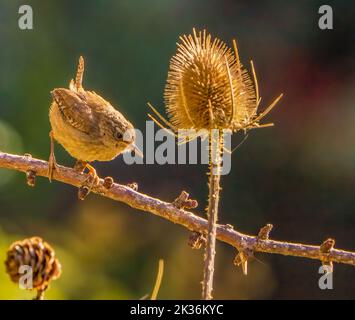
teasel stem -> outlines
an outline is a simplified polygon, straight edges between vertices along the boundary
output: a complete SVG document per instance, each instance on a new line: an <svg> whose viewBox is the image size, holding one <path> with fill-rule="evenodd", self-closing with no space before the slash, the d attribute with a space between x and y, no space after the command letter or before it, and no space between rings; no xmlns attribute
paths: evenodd
<svg viewBox="0 0 355 320"><path fill-rule="evenodd" d="M37 290L37 294L36 295L33 299L34 300L44 300L44 290Z"/></svg>
<svg viewBox="0 0 355 320"><path fill-rule="evenodd" d="M209 147L210 162L209 171L209 195L207 211L208 221L208 227L207 240L205 252L204 273L202 285L202 300L212 300L214 269L216 250L216 237L220 191L221 163L221 156L223 149L223 136L220 130L212 130L212 132L209 136L210 140Z"/></svg>

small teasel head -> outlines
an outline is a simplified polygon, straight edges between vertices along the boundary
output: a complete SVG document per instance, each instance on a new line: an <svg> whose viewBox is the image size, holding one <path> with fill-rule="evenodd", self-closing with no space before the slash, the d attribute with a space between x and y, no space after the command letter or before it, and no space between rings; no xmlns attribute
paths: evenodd
<svg viewBox="0 0 355 320"><path fill-rule="evenodd" d="M263 112L257 115L257 111L260 100L257 80L253 63L251 62L253 80L240 62L236 42L233 40L234 52L223 42L217 38L213 38L205 30L198 32L193 28L193 34L181 36L178 45L177 52L171 59L164 96L167 113L170 121L165 120L153 107L149 105L157 116L158 120L149 115L159 126L167 126L175 132L182 129L193 129L197 132L203 132L203 130L220 129L233 130L231 131L245 130L266 125L259 125L259 121L274 107L282 95L281 95Z"/></svg>
<svg viewBox="0 0 355 320"><path fill-rule="evenodd" d="M213 40L209 34L207 36L206 31L197 33L194 29L193 35L185 36L180 37L181 43L178 43L178 51L176 55L172 57L166 86L164 96L168 115L172 124L179 128L193 128L197 130L206 129L223 129L230 128L233 117L233 99L239 98L238 102L241 107L245 109L246 105L255 102L255 96L250 80L244 72L244 83L231 76L237 74L237 70L235 60L230 49L221 41L217 38Z"/></svg>

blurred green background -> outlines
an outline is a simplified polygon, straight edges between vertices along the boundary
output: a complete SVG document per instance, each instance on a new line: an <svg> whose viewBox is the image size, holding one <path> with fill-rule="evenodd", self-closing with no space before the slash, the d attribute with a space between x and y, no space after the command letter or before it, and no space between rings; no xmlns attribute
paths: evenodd
<svg viewBox="0 0 355 320"><path fill-rule="evenodd" d="M255 62L264 106L282 91L285 97L267 118L276 124L273 128L251 131L246 142L233 154L231 174L222 178L223 190L219 222L233 224L240 231L254 234L266 223L274 223L273 239L319 244L328 237L334 237L338 248L355 250L355 147L355 89L354 61L355 9L352 1L327 1L334 9L334 30L321 31L318 27L318 8L324 1L222 1L212 0L28 1L34 11L34 30L24 32L18 28L18 8L24 2L0 0L0 150L13 153L30 153L35 157L49 159L49 133L48 109L51 101L50 92L54 87L66 87L74 75L79 54L86 58L85 88L95 90L116 106L140 129L144 130L147 113L146 101L151 101L163 112L163 93L170 57L174 54L179 34L191 32L193 27L205 28L228 43L235 37L238 41L241 59L247 65L251 57ZM62 277L53 283L46 296L50 299L137 299L152 291L159 258L165 259L165 273L159 299L200 299L203 253L187 247L188 230L164 220L92 194L83 203L77 199L77 190L73 187L39 178L35 188L28 188L23 174L0 169L0 261L4 261L6 250L12 241L35 235L41 236L54 247L63 267ZM217 260L214 297L222 299L355 298L355 267L335 265L334 290L319 290L319 262L304 259L261 254L249 266L249 275L245 277L232 263L236 252L229 246L219 243L217 249ZM142 191L170 202L184 189L200 202L198 213L204 214L207 190L206 165L126 165L120 157L111 162L94 164L101 176L110 175L122 183L137 182ZM0 267L0 299L30 298L32 294L18 289L9 279L1 262ZM57 144L56 151L58 163L73 165L75 161ZM242 133L233 137L235 146L243 139Z"/></svg>

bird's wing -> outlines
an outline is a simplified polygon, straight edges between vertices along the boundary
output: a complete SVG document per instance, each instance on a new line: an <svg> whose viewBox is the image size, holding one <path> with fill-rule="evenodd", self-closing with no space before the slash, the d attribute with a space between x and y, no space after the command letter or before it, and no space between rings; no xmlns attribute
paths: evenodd
<svg viewBox="0 0 355 320"><path fill-rule="evenodd" d="M79 130L85 133L88 133L92 131L93 122L93 113L89 103L86 101L85 96L71 90L63 88L57 88L59 89L54 89L51 93L55 102L56 102L61 113L65 119L70 125Z"/></svg>
<svg viewBox="0 0 355 320"><path fill-rule="evenodd" d="M90 106L94 112L103 112L111 110L113 108L111 104L99 95L97 94L93 91L85 91L85 98L87 102Z"/></svg>

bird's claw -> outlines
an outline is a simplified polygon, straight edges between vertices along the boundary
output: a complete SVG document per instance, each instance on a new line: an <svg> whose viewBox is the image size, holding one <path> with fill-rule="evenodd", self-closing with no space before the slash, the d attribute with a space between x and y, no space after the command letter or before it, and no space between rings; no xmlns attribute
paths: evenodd
<svg viewBox="0 0 355 320"><path fill-rule="evenodd" d="M48 164L48 177L50 182L52 182L53 175L53 171L56 170L58 172L59 172L57 163L56 162L54 151L54 138L53 131L50 131L49 135L50 139L50 154Z"/></svg>
<svg viewBox="0 0 355 320"><path fill-rule="evenodd" d="M94 187L99 185L100 179L98 175L97 174L96 170L91 165L87 164L86 163L85 168L87 168L89 172L88 171L88 176L83 183L83 185L88 184L89 189L89 193Z"/></svg>
<svg viewBox="0 0 355 320"><path fill-rule="evenodd" d="M53 175L53 171L56 170L58 173L58 166L56 162L56 160L54 154L51 153L49 158L48 165L48 177L50 182L52 182Z"/></svg>

